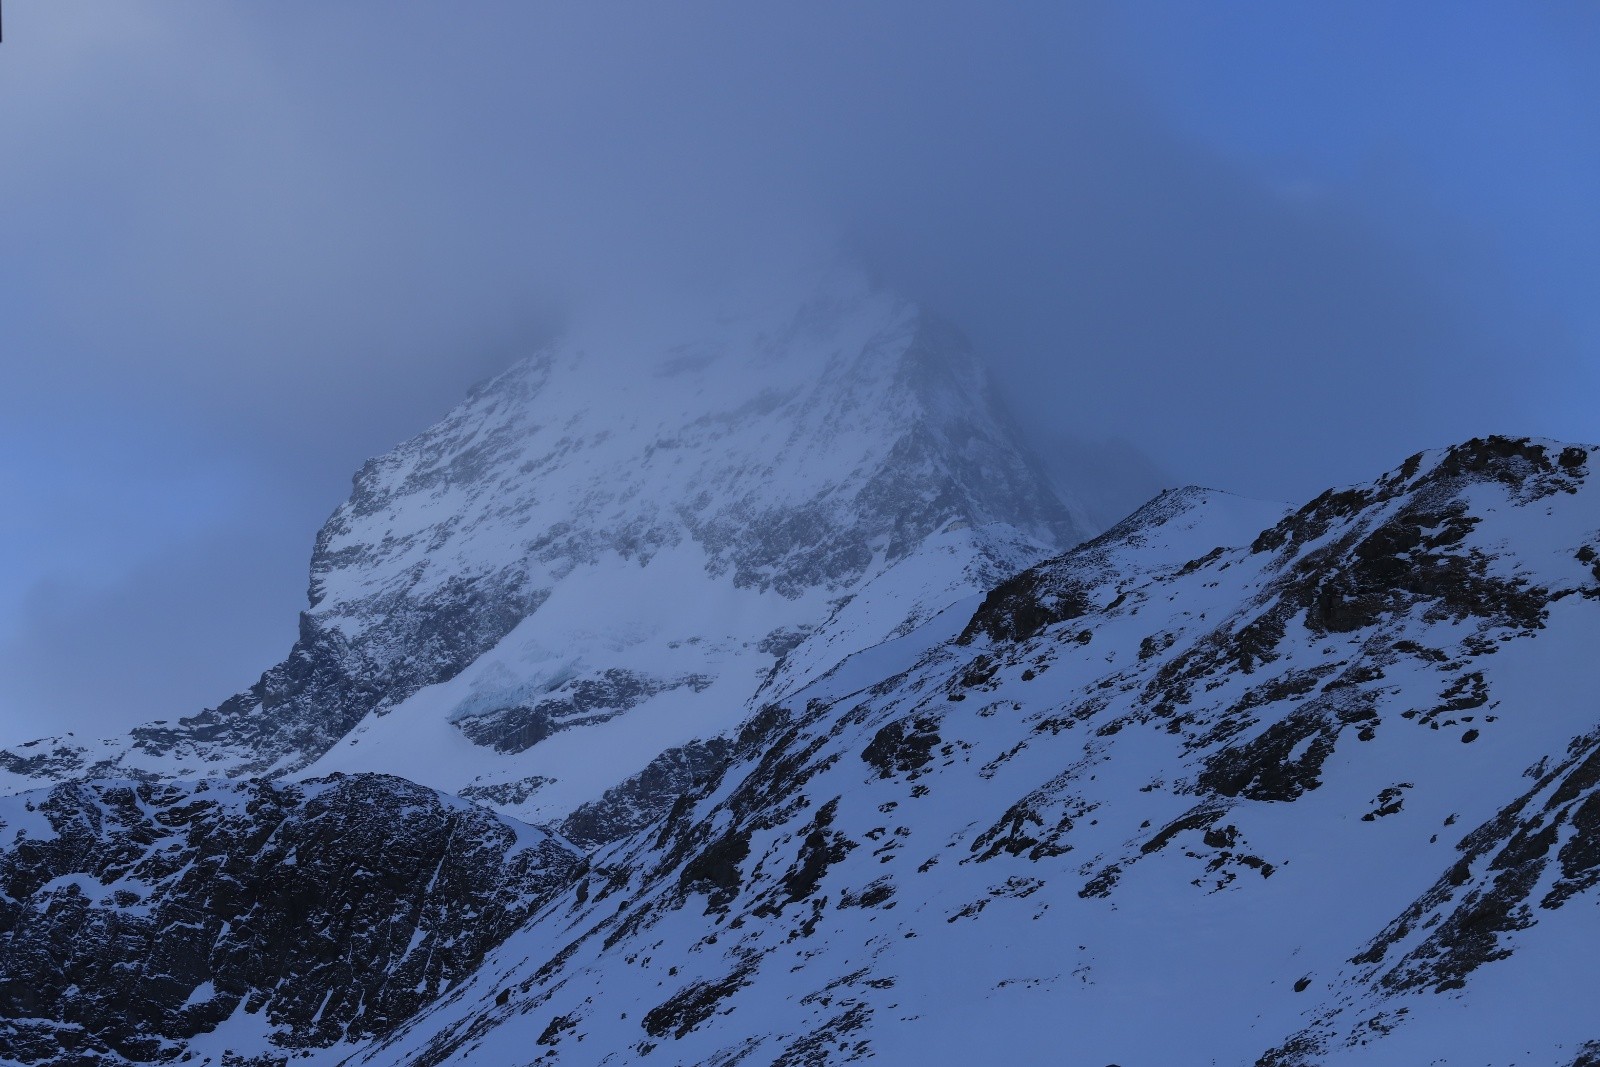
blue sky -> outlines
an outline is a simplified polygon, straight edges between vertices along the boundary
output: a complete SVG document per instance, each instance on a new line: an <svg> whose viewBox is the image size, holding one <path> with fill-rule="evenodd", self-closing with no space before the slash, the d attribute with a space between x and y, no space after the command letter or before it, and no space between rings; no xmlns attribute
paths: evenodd
<svg viewBox="0 0 1600 1067"><path fill-rule="evenodd" d="M1586 3L706 4L339 3L96 5L69 0L13 0L0 53L0 447L0 740L70 727L93 730L196 710L247 684L292 642L312 536L363 460L427 425L477 380L524 352L592 297L675 299L839 247L962 325L988 354L1029 435L1069 479L1086 443L1125 439L1176 480L1289 499L1374 474L1416 449L1490 431L1600 440L1600 309L1600 15Z"/></svg>
<svg viewBox="0 0 1600 1067"><path fill-rule="evenodd" d="M1127 6L1116 48L1177 127L1266 182L1290 191L1349 197L1426 269L1449 275L1466 267L1477 277L1473 300L1494 300L1505 285L1525 318L1591 353L1600 334L1600 308L1593 296L1600 281L1600 213L1595 206L1600 147L1600 11L1590 4L1407 3L1339 5L1200 4ZM1592 392L1572 390L1546 399L1556 407L1552 432L1593 433ZM1596 384L1597 361L1584 360L1588 384Z"/></svg>

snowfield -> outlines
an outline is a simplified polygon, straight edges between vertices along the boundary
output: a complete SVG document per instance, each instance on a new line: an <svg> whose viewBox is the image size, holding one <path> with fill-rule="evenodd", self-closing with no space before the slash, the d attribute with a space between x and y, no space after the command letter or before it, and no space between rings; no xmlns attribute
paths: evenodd
<svg viewBox="0 0 1600 1067"><path fill-rule="evenodd" d="M728 772L662 823L593 857L586 878L494 953L456 993L352 1061L366 1064L532 1062L584 1063L1076 1062L1574 1064L1593 1035L1595 883L1600 880L1600 732L1596 732L1596 541L1600 503L1589 477L1595 449L1491 439L1416 458L1372 485L1325 496L1291 515L1200 489L1167 495L1112 533L995 589L967 619L940 620L773 706L747 726Z"/></svg>

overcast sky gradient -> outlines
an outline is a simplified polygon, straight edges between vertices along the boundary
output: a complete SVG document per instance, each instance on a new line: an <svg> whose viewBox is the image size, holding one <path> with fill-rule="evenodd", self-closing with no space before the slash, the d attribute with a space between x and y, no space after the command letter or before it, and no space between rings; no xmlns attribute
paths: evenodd
<svg viewBox="0 0 1600 1067"><path fill-rule="evenodd" d="M1286 500L1378 473L1412 451L1491 431L1600 440L1600 10L1588 3L934 3L608 4L303 2L118 4L11 0L0 65L0 740L190 713L246 685L291 644L312 537L361 461L428 425L466 390L596 301L693 300L737 278L772 275L839 250L960 324L989 355L1029 435L1054 457L1072 441L1128 440L1173 477Z"/></svg>

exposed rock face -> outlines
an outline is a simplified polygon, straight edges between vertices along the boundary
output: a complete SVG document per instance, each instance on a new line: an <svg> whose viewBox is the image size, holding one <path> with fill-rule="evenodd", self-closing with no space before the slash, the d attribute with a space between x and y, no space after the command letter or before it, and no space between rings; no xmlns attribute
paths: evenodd
<svg viewBox="0 0 1600 1067"><path fill-rule="evenodd" d="M593 676L562 683L537 703L503 707L462 717L455 724L472 741L506 754L523 752L557 732L575 726L606 721L663 692L686 687L697 694L712 685L713 678L703 675L688 675L680 678L660 679L641 676L633 672L612 668Z"/></svg>
<svg viewBox="0 0 1600 1067"><path fill-rule="evenodd" d="M540 593L524 593L514 576L503 587L482 579L449 581L418 604L395 592L367 606L381 623L382 636L358 641L313 611L301 613L300 636L286 661L270 669L245 692L174 725L148 725L133 730L131 755L94 768L94 774L126 766L163 773L188 765L217 764L216 770L229 775L279 774L305 766L347 734L369 711L393 705L428 684L451 678L497 641L540 602Z"/></svg>
<svg viewBox="0 0 1600 1067"><path fill-rule="evenodd" d="M731 756L733 745L729 739L718 737L668 750L657 757L641 772L607 791L603 796L580 807L560 823L562 836L581 848L592 849L624 838L650 825L685 797L693 795L721 776Z"/></svg>
<svg viewBox="0 0 1600 1067"><path fill-rule="evenodd" d="M522 1034L542 1033L549 1062L780 1063L1035 1061L1321 1064L1413 1062L1581 1063L1591 1056L1597 887L1595 640L1600 634L1600 500L1593 449L1493 438L1418 457L1371 485L1322 497L1290 515L1198 489L1167 495L1113 531L844 666L749 719L718 775L653 825L604 850L542 917L494 953L495 982L477 981L358 1055L361 1064L471 1063L511 1055Z"/></svg>
<svg viewBox="0 0 1600 1067"><path fill-rule="evenodd" d="M486 951L523 923L567 881L579 858L568 845L533 828L510 823L474 806L391 777L359 776L289 785L227 782L69 784L0 801L0 1059L58 1066L171 1060L194 1038L233 1018L245 1018L260 1048L286 1053L387 1032L476 968Z"/></svg>

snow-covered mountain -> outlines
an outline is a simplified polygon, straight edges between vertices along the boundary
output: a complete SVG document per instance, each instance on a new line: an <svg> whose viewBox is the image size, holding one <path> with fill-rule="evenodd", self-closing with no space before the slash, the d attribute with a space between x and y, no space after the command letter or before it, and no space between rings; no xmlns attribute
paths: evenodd
<svg viewBox="0 0 1600 1067"><path fill-rule="evenodd" d="M1600 659L1600 449L1493 438L1415 457L1370 485L1325 494L1293 513L1195 488L1165 495L1102 537L962 603L771 705L743 727L727 769L650 828L593 855L575 884L496 950L449 996L347 1062L370 1065L466 1063L904 1063L1591 1064L1600 1045L1591 993L1600 986Z"/></svg>
<svg viewBox="0 0 1600 1067"><path fill-rule="evenodd" d="M1060 502L1016 439L966 341L923 311L840 274L802 303L742 312L682 337L595 323L485 384L438 425L360 470L351 496L318 534L300 638L290 656L242 694L196 716L137 728L131 738L89 745L58 738L0 754L0 772L13 789L71 777L320 776L334 772L389 773L478 800L529 820L560 819L671 751L660 797L715 762L702 744L743 720L756 693L776 699L852 653L919 624L950 603L1083 538L1088 522ZM612 835L652 816L655 804L637 790L589 830Z"/></svg>
<svg viewBox="0 0 1600 1067"><path fill-rule="evenodd" d="M1326 493L1297 510L1196 488L1166 492L1094 540L1018 444L964 341L915 307L838 278L802 306L743 313L685 343L591 326L486 384L440 424L366 468L318 539L300 640L289 658L221 707L94 745L54 738L0 755L0 1065L55 1067L180 1062L217 1067L587 1064L1207 1063L1263 1067L1413 1063L1594 1067L1600 1036L1589 1002L1600 977L1600 530L1599 448L1493 437L1418 456L1369 484Z"/></svg>

